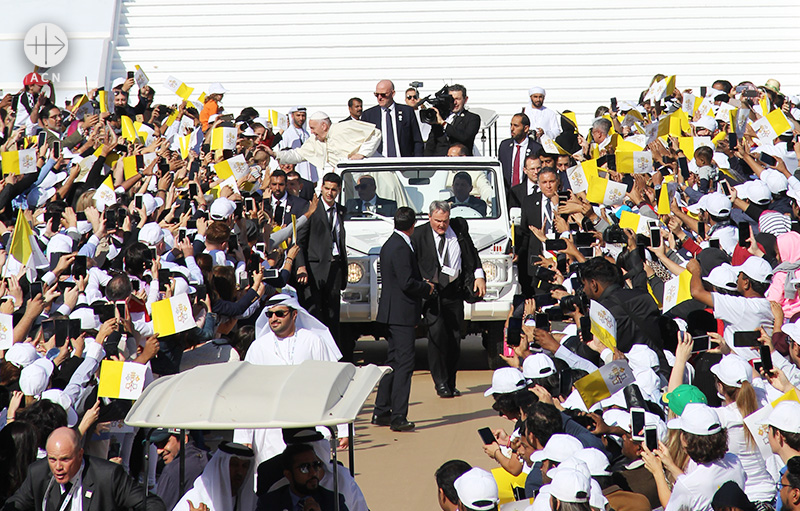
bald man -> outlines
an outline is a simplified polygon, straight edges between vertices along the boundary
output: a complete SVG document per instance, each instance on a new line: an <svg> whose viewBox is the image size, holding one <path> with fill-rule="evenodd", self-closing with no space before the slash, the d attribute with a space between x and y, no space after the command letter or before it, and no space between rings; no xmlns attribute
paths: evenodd
<svg viewBox="0 0 800 511"><path fill-rule="evenodd" d="M143 488L134 479L127 475L121 465L83 454L80 437L76 431L65 427L55 429L48 438L46 445L47 458L38 460L29 466L26 479L16 493L5 502L3 511L107 511L124 510L145 511L145 504L148 511L166 511L163 501L152 493L145 499Z"/></svg>
<svg viewBox="0 0 800 511"><path fill-rule="evenodd" d="M396 157L423 156L423 141L416 115L413 108L407 105L395 103L394 98L395 93L394 84L389 80L381 80L376 86L374 93L378 104L362 112L361 120L373 124L381 131L382 137L381 144L378 148L378 152L386 157Z"/></svg>

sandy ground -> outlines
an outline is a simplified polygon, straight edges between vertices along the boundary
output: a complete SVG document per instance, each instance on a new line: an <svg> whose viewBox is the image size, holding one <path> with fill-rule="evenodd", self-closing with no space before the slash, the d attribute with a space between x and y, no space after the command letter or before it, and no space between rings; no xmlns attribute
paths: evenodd
<svg viewBox="0 0 800 511"><path fill-rule="evenodd" d="M400 433L370 423L374 401L374 391L356 421L355 465L357 482L361 488L372 511L438 510L436 485L433 474L442 463L451 459L461 459L473 465L489 470L498 466L484 454L477 430L482 427L510 429L511 423L499 417L491 408L491 398L484 397L484 391L490 386L492 373L488 368L485 353L477 336L470 336L462 342L462 353L457 385L463 396L450 399L440 399L436 394L427 368L425 340L417 340L417 369L413 376L408 419L416 424L416 431ZM360 340L357 346L357 359L365 363L383 364L386 351L386 341ZM340 452L342 462L347 466L347 453Z"/></svg>

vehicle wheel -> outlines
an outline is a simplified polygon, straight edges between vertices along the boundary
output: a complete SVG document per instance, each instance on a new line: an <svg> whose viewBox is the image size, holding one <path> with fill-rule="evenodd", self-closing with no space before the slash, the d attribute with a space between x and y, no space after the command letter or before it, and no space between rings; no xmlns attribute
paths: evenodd
<svg viewBox="0 0 800 511"><path fill-rule="evenodd" d="M482 337L482 343L486 351L489 368L493 370L508 365L500 356L503 348L503 334L504 322L491 322L488 327L483 330Z"/></svg>

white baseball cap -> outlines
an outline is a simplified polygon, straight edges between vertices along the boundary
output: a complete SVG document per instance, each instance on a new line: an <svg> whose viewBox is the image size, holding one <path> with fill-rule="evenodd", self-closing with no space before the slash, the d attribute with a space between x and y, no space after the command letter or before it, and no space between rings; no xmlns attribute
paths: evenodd
<svg viewBox="0 0 800 511"><path fill-rule="evenodd" d="M533 453L530 457L532 462L537 462L545 460L551 460L559 463L571 457L578 451L584 448L577 438L567 434L553 434L547 442L544 448Z"/></svg>
<svg viewBox="0 0 800 511"><path fill-rule="evenodd" d="M767 168L761 171L760 180L766 184L772 194L778 194L787 190L788 188L788 178L776 169Z"/></svg>
<svg viewBox="0 0 800 511"><path fill-rule="evenodd" d="M681 430L685 432L697 435L704 436L712 435L722 431L719 418L717 414L712 408L705 404L701 403L687 403L681 416L671 420L666 424L669 429Z"/></svg>
<svg viewBox="0 0 800 511"><path fill-rule="evenodd" d="M751 180L734 187L739 198L748 200L759 205L765 205L772 201L772 193L766 183L759 179Z"/></svg>
<svg viewBox="0 0 800 511"><path fill-rule="evenodd" d="M59 405L67 411L67 423L69 427L73 427L78 421L78 416L71 404L69 396L60 389L48 389L42 393L41 398L43 400L47 400Z"/></svg>
<svg viewBox="0 0 800 511"><path fill-rule="evenodd" d="M692 205L687 208L691 213L698 214L701 210L706 211L710 214L717 217L722 217L729 216L731 212L732 204L728 197L718 192L714 192L703 196L697 203Z"/></svg>
<svg viewBox="0 0 800 511"><path fill-rule="evenodd" d="M689 123L693 126L697 128L704 128L713 131L717 130L718 126L716 120L709 116L704 115L697 121Z"/></svg>
<svg viewBox="0 0 800 511"><path fill-rule="evenodd" d="M601 476L609 476L612 474L608 471L609 461L603 452L596 448L584 448L574 454L573 457L584 462L588 468L592 477Z"/></svg>
<svg viewBox="0 0 800 511"><path fill-rule="evenodd" d="M800 324L796 323L787 323L780 328L792 341L796 343L800 343Z"/></svg>
<svg viewBox="0 0 800 511"><path fill-rule="evenodd" d="M46 358L40 358L35 361L23 369L20 374L19 381L20 390L27 396L39 396L47 389L54 367L53 362Z"/></svg>
<svg viewBox="0 0 800 511"><path fill-rule="evenodd" d="M485 397L495 394L506 394L521 390L526 388L525 378L522 372L518 369L511 367L503 367L494 371L492 378L492 385L484 393Z"/></svg>
<svg viewBox="0 0 800 511"><path fill-rule="evenodd" d="M147 193L142 195L142 203L145 210L145 214L148 216L152 215L155 210L160 207L163 206L164 202L162 198L158 197L153 197L151 194Z"/></svg>
<svg viewBox="0 0 800 511"><path fill-rule="evenodd" d="M562 502L573 503L588 502L590 493L590 478L586 476L578 470L566 468L555 473L550 485L550 494Z"/></svg>
<svg viewBox="0 0 800 511"><path fill-rule="evenodd" d="M528 506L524 511L552 511L550 500L551 493L550 492L551 484L547 484L540 487L539 491L532 505Z"/></svg>
<svg viewBox="0 0 800 511"><path fill-rule="evenodd" d="M556 473L560 470L575 470L590 478L591 476L590 470L585 462L573 456L565 460L556 466L548 470L546 474L550 479L554 478Z"/></svg>
<svg viewBox="0 0 800 511"><path fill-rule="evenodd" d="M723 263L716 267L705 277L702 280L716 287L732 291L736 291L737 287L738 271L737 273L729 263Z"/></svg>
<svg viewBox="0 0 800 511"><path fill-rule="evenodd" d="M750 256L740 265L731 267L737 272L737 279L738 277L738 273L744 273L749 278L761 283L769 283L772 275L772 268L768 262L760 257Z"/></svg>
<svg viewBox="0 0 800 511"><path fill-rule="evenodd" d="M221 83L217 82L209 84L208 94L224 94L229 91L227 90L229 89L224 88Z"/></svg>
<svg viewBox="0 0 800 511"><path fill-rule="evenodd" d="M537 353L529 356L524 360L522 372L526 380L545 378L556 373L556 368L552 359L547 355L543 353Z"/></svg>
<svg viewBox="0 0 800 511"><path fill-rule="evenodd" d="M453 484L460 501L466 508L478 511L487 511L493 509L498 504L499 500L497 483L491 473L481 468L474 467L457 478Z"/></svg>
<svg viewBox="0 0 800 511"><path fill-rule="evenodd" d="M31 364L40 358L40 356L33 345L33 344L25 342L15 343L5 352L5 360L17 367L24 368Z"/></svg>
<svg viewBox="0 0 800 511"><path fill-rule="evenodd" d="M601 510L605 510L609 502L605 496L604 497L603 491L599 484L595 479L590 479L590 496L589 503L590 507L596 509Z"/></svg>
<svg viewBox="0 0 800 511"><path fill-rule="evenodd" d="M719 363L712 366L710 370L722 383L730 387L740 388L745 380L752 384L752 368L749 363L734 353L722 357Z"/></svg>
<svg viewBox="0 0 800 511"><path fill-rule="evenodd" d="M145 224L139 232L138 241L141 242L150 247L155 247L159 242L163 240L163 232L161 227L156 222L152 222Z"/></svg>
<svg viewBox="0 0 800 511"><path fill-rule="evenodd" d="M221 221L225 220L233 214L236 209L236 204L232 201L223 197L215 199L211 206L209 212L209 216L212 220Z"/></svg>
<svg viewBox="0 0 800 511"><path fill-rule="evenodd" d="M791 433L800 434L800 403L793 401L783 401L778 403L767 418L766 424L772 426L781 431Z"/></svg>

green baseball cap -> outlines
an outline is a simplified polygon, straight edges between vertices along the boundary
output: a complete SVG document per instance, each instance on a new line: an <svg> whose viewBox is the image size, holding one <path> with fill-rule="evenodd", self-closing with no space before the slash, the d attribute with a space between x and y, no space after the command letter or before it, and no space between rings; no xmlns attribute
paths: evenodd
<svg viewBox="0 0 800 511"><path fill-rule="evenodd" d="M707 404L707 398L699 388L695 386L686 384L682 384L669 393L665 394L662 398L664 402L668 404L669 409L679 416L682 414L685 406L689 403L700 403Z"/></svg>

